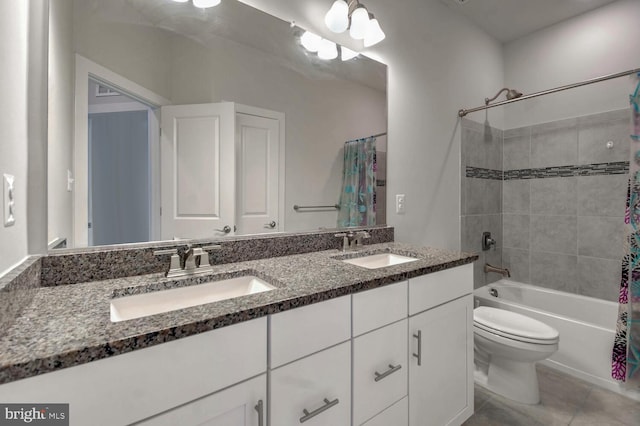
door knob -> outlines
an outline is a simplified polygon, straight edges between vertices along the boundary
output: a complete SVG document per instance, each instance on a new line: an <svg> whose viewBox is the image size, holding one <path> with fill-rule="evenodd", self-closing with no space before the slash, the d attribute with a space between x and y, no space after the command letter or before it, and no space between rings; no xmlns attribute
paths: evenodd
<svg viewBox="0 0 640 426"><path fill-rule="evenodd" d="M231 227L227 225L220 229L215 229L215 231L221 232L227 234L231 232Z"/></svg>
<svg viewBox="0 0 640 426"><path fill-rule="evenodd" d="M264 227L267 228L274 229L276 226L277 225L275 221L271 221L271 222L265 224Z"/></svg>

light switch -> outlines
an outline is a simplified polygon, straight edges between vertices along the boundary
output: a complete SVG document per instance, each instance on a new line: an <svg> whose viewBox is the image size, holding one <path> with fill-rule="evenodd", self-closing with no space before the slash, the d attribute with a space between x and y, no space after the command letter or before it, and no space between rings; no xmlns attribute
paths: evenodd
<svg viewBox="0 0 640 426"><path fill-rule="evenodd" d="M396 213L401 214L405 213L406 209L405 202L405 194L397 194L396 197Z"/></svg>
<svg viewBox="0 0 640 426"><path fill-rule="evenodd" d="M3 188L4 226L7 227L15 225L15 178L13 175L5 174L3 176Z"/></svg>
<svg viewBox="0 0 640 426"><path fill-rule="evenodd" d="M71 170L67 170L67 191L72 193L74 184L75 179L73 177Z"/></svg>

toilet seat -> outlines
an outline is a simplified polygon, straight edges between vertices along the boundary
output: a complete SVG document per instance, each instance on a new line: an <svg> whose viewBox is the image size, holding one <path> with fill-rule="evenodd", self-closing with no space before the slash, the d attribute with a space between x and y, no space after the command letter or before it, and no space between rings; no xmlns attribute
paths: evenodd
<svg viewBox="0 0 640 426"><path fill-rule="evenodd" d="M552 345L558 343L559 337L558 331L544 323L524 315L502 309L481 306L474 309L474 326L485 331L513 340L530 343L546 345Z"/></svg>

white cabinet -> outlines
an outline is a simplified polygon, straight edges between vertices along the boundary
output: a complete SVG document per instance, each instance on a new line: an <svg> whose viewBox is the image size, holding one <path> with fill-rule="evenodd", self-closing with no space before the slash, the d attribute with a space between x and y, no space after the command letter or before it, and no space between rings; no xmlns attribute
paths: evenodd
<svg viewBox="0 0 640 426"><path fill-rule="evenodd" d="M405 397L381 413L365 423L361 426L401 426L408 425L408 397Z"/></svg>
<svg viewBox="0 0 640 426"><path fill-rule="evenodd" d="M473 298L470 294L428 310L409 319L410 356L409 367L409 386L410 426L428 426L459 425L473 413L473 333L472 326Z"/></svg>
<svg viewBox="0 0 640 426"><path fill-rule="evenodd" d="M351 339L351 296L344 296L323 302L290 310L270 316L270 344L271 349L270 360L270 367L275 368L331 346Z"/></svg>
<svg viewBox="0 0 640 426"><path fill-rule="evenodd" d="M266 373L255 378L184 405L137 424L143 426L262 426L266 424Z"/></svg>
<svg viewBox="0 0 640 426"><path fill-rule="evenodd" d="M302 423L312 426L341 426L350 424L351 410L351 342L346 342L276 369L271 372L270 415L270 424L274 426L291 426Z"/></svg>
<svg viewBox="0 0 640 426"><path fill-rule="evenodd" d="M407 281L397 283L393 284L358 293L352 295L353 325L353 336L355 337L375 329L407 317L407 309L408 301L407 297L408 285Z"/></svg>
<svg viewBox="0 0 640 426"><path fill-rule="evenodd" d="M407 395L407 318L356 338L353 343L353 395L354 425L361 425Z"/></svg>
<svg viewBox="0 0 640 426"><path fill-rule="evenodd" d="M266 372L267 318L260 318L147 348L65 369L13 382L0 386L0 401L7 403L41 402L50 403L70 403L71 426L80 425L107 426L129 424L159 414L250 378Z"/></svg>

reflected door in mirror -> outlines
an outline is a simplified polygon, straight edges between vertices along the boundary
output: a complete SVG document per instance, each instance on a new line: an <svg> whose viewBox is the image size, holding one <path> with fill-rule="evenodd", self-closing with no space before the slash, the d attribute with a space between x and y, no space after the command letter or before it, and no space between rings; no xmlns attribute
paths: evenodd
<svg viewBox="0 0 640 426"><path fill-rule="evenodd" d="M162 193L162 212L161 229L162 239L183 238L200 238L210 236L232 235L234 226L235 157L234 152L235 112L233 103L217 103L215 104L183 105L163 107L161 111L162 134L161 141L162 175L161 179ZM229 227L230 232L224 232L225 227Z"/></svg>

